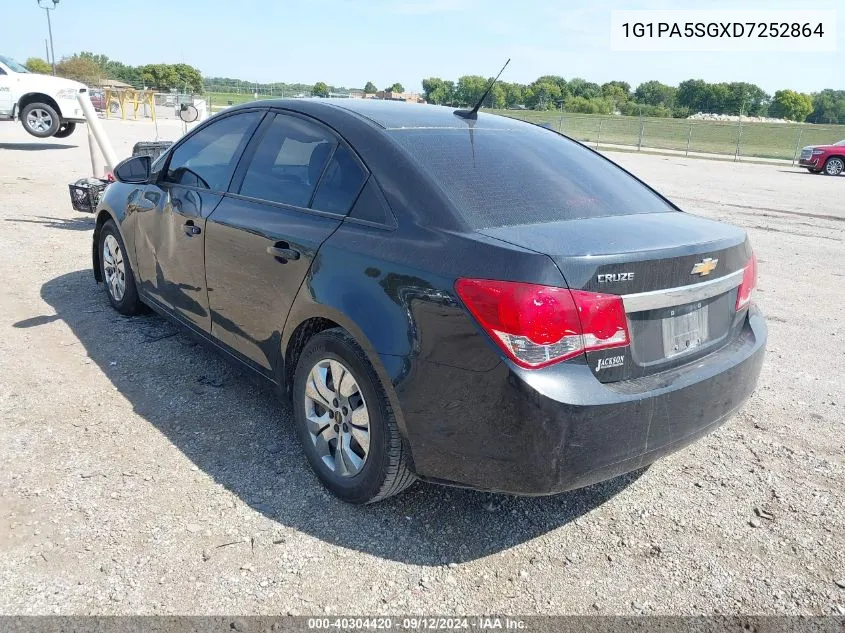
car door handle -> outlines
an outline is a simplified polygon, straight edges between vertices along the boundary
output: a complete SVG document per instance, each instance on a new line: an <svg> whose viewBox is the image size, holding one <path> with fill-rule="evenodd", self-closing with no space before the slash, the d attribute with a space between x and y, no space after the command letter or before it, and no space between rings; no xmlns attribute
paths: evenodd
<svg viewBox="0 0 845 633"><path fill-rule="evenodd" d="M300 257L300 252L294 249L290 248L286 242L282 242L274 246L267 247L267 253L275 257L283 263L285 263L289 260L298 260Z"/></svg>
<svg viewBox="0 0 845 633"><path fill-rule="evenodd" d="M193 236L201 234L201 228L195 225L192 220L188 220L183 226L185 233L189 236Z"/></svg>

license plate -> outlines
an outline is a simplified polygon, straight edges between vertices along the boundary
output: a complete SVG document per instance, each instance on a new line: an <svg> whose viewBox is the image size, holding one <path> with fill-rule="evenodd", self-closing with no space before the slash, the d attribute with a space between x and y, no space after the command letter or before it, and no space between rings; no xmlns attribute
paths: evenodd
<svg viewBox="0 0 845 633"><path fill-rule="evenodd" d="M670 316L662 320L664 357L669 358L694 350L708 340L708 304L686 312L677 314L674 310L670 312Z"/></svg>

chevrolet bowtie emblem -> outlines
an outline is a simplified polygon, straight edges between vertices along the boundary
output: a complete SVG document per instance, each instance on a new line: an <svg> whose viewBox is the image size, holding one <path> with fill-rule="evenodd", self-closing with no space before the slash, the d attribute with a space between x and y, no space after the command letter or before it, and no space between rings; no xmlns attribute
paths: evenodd
<svg viewBox="0 0 845 633"><path fill-rule="evenodd" d="M690 274L697 274L701 276L705 276L709 274L717 267L718 259L709 258L705 258L700 262L696 263L693 267Z"/></svg>

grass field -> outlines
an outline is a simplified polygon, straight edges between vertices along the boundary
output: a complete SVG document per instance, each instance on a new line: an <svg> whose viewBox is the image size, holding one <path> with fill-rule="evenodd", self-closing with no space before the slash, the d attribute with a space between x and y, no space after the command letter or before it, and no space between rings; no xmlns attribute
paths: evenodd
<svg viewBox="0 0 845 633"><path fill-rule="evenodd" d="M224 108L230 105L236 105L255 100L253 93L230 93L208 92L204 95L209 102L211 107L218 109ZM264 99L281 98L280 95L271 96L258 94L258 100Z"/></svg>
<svg viewBox="0 0 845 633"><path fill-rule="evenodd" d="M741 127L735 122L693 121L685 119L628 117L624 116L575 114L556 111L507 110L493 110L494 113L547 125L580 141L600 145L620 145L644 148L727 155L734 156L739 138L739 156L744 157L767 158L791 160L800 148L807 145L833 143L845 138L845 125L833 126L822 126L807 124L780 124L743 122ZM254 93L220 93L211 92L206 94L212 112L234 105L254 100ZM281 95L259 95L258 99L280 98Z"/></svg>
<svg viewBox="0 0 845 633"><path fill-rule="evenodd" d="M645 118L605 115L590 115L542 111L497 110L495 113L549 126L580 141L600 145L617 145L703 153L734 155L739 139L739 155L745 157L792 159L797 149L808 145L834 143L845 138L845 126L821 126L809 124L784 124L743 122L741 127L735 122L695 121L684 119L658 118Z"/></svg>

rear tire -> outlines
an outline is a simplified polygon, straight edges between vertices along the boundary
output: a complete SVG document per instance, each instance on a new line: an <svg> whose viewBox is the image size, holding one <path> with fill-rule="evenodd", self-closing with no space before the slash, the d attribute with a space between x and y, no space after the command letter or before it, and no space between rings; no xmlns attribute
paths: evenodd
<svg viewBox="0 0 845 633"><path fill-rule="evenodd" d="M99 262L101 277L103 279L109 301L115 310L124 315L135 315L144 311L144 306L139 297L135 283L134 276L125 246L119 231L113 220L109 220L101 227L98 243Z"/></svg>
<svg viewBox="0 0 845 633"><path fill-rule="evenodd" d="M343 329L335 328L321 332L308 341L300 356L296 367L292 392L294 416L298 436L310 465L321 482L330 492L342 500L354 504L372 503L400 493L417 479L408 466L408 452L400 435L391 407L376 373L359 344Z"/></svg>
<svg viewBox="0 0 845 633"><path fill-rule="evenodd" d="M58 132L61 125L61 120L59 114L51 106L44 103L30 103L23 108L20 115L21 122L25 130L30 134L38 138L47 138L53 136Z"/></svg>
<svg viewBox="0 0 845 633"><path fill-rule="evenodd" d="M824 166L824 171L826 175L835 176L841 175L845 169L845 159L835 156L827 159Z"/></svg>
<svg viewBox="0 0 845 633"><path fill-rule="evenodd" d="M64 138L68 137L73 134L76 128L76 122L66 122L61 125L59 129L54 135L55 138Z"/></svg>

